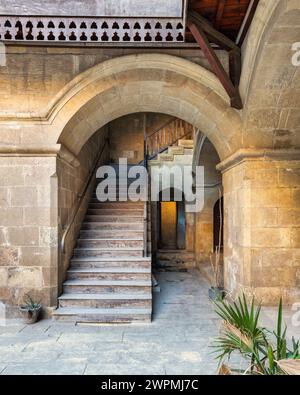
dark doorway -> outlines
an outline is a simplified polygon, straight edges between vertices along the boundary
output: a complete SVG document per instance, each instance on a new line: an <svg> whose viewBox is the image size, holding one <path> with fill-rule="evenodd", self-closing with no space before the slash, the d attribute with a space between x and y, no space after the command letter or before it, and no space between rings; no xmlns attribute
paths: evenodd
<svg viewBox="0 0 300 395"><path fill-rule="evenodd" d="M223 211L224 213L223 204L223 197L222 197L215 203L214 208L213 217L214 225L214 250L215 252L220 243L220 250L223 251L223 244L224 222L223 217L224 219Z"/></svg>
<svg viewBox="0 0 300 395"><path fill-rule="evenodd" d="M177 206L176 202L160 202L160 211L161 225L160 223L161 231L161 249L177 249Z"/></svg>
<svg viewBox="0 0 300 395"><path fill-rule="evenodd" d="M159 202L158 211L159 228L158 237L158 249L175 250L184 250L185 248L186 229L185 216L185 208L184 201L175 201L174 196L174 190L170 190L170 200L164 201L161 196L161 201Z"/></svg>

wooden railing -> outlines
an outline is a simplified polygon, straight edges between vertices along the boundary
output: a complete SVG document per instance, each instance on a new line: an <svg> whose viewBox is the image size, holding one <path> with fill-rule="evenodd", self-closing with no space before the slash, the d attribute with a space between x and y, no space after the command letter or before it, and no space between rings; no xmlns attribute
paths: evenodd
<svg viewBox="0 0 300 395"><path fill-rule="evenodd" d="M147 159L152 159L160 153L161 153L168 149L168 147L175 145L180 139L193 139L195 132L195 128L190 124L180 119L176 118L173 118L150 134L147 134L145 144Z"/></svg>
<svg viewBox="0 0 300 395"><path fill-rule="evenodd" d="M44 42L67 43L65 42L115 43L122 43L123 45L131 42L136 43L141 42L145 44L150 43L168 43L170 42L182 44L185 38L185 21L183 17L177 18L137 18L105 17L43 16L24 16L0 15L0 41Z"/></svg>

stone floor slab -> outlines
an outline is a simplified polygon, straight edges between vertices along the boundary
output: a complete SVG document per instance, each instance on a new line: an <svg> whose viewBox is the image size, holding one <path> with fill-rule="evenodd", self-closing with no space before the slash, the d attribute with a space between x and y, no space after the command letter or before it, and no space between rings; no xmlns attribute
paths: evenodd
<svg viewBox="0 0 300 395"><path fill-rule="evenodd" d="M157 274L162 292L154 294L154 311L152 323L110 325L106 324L94 325L77 325L73 323L57 322L50 320L43 320L34 325L15 324L0 328L0 374L73 374L110 374L216 374L218 363L211 347L213 340L219 333L220 321L214 312L208 297L208 285L197 270L185 273L167 272ZM289 327L288 334L299 337L300 329L295 324L295 312L292 308L284 310L284 316ZM265 307L262 312L262 322L269 327L274 327L276 319L277 309ZM242 366L239 356L233 356L234 366Z"/></svg>

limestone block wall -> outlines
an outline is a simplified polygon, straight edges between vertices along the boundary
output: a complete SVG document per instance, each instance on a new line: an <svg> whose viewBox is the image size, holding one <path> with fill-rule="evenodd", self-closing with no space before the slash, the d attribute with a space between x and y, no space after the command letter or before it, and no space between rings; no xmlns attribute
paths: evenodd
<svg viewBox="0 0 300 395"><path fill-rule="evenodd" d="M113 163L118 163L119 158L127 158L128 164L137 164L144 160L144 122L146 129L146 133L150 134L172 119L174 118L165 114L152 113L137 113L124 116L117 119L109 123L108 131L110 152L110 161Z"/></svg>
<svg viewBox="0 0 300 395"><path fill-rule="evenodd" d="M93 136L83 148L76 161L76 166L70 164L58 154L29 156L15 155L0 157L0 299L7 305L7 315L11 317L18 315L17 307L23 302L24 294L28 293L37 300L41 300L45 308L56 306L57 298L77 235L79 225L85 212L89 196L83 204L68 238L66 246L66 254L60 254L60 239L64 228L71 216L75 204L91 169L97 154L106 137L106 127ZM107 160L107 155L103 155L103 161Z"/></svg>
<svg viewBox="0 0 300 395"><path fill-rule="evenodd" d="M44 114L45 109L48 109L50 101L54 99L61 89L74 78L81 73L98 64L110 59L126 55L141 53L153 53L157 54L158 49L120 48L79 47L29 46L20 46L9 43L5 46L6 52L6 65L0 68L0 114L10 114L14 113L35 115L36 114ZM192 61L210 70L209 64L199 49L197 47L188 49L164 48L159 49L159 54L166 54L178 56ZM227 53L218 50L218 55L226 70L228 69ZM16 144L19 142L18 135L10 133L10 144Z"/></svg>
<svg viewBox="0 0 300 395"><path fill-rule="evenodd" d="M118 163L120 158L126 158L129 164L136 164L141 162L144 158L144 114L132 114L112 121L109 125L109 135L110 157L111 163Z"/></svg>
<svg viewBox="0 0 300 395"><path fill-rule="evenodd" d="M204 195L204 206L200 213L196 213L195 226L194 230L195 234L195 255L197 264L209 263L209 257L213 249L214 224L213 211L215 204L222 194L222 178L221 173L217 171L216 167L220 160L218 155L212 143L206 138L203 144L197 165L204 167L204 180L205 184Z"/></svg>
<svg viewBox="0 0 300 395"><path fill-rule="evenodd" d="M243 63L240 87L240 91L245 104L245 108L242 114L244 120L243 139L245 147L258 146L273 149L288 149L292 147L300 147L300 135L299 131L300 125L299 111L300 101L299 67L292 63L292 58L295 53L292 49L293 45L299 41L300 4L299 0L278 0L268 1L259 1L258 8L243 49Z"/></svg>
<svg viewBox="0 0 300 395"><path fill-rule="evenodd" d="M88 16L94 15L103 16L103 15L110 16L159 16L164 17L177 16L181 16L182 12L182 0L164 0L164 2L157 0L153 0L150 2L138 0L91 0L87 1L79 0L71 0L67 1L57 0L46 0L42 1L32 0L26 0L26 2L19 0L12 2L8 0L2 0L0 6L0 14L8 14L43 15L46 9L48 15L57 15L59 9L60 15L71 16L69 15Z"/></svg>
<svg viewBox="0 0 300 395"><path fill-rule="evenodd" d="M234 296L243 291L249 294L255 294L257 298L267 304L277 304L280 296L284 297L284 302L288 304L299 300L300 294L300 173L300 161L279 160L262 157L261 159L250 159L242 161L225 170L223 176L224 189L225 229L224 255L225 265L225 286Z"/></svg>
<svg viewBox="0 0 300 395"><path fill-rule="evenodd" d="M50 306L56 303L57 291L57 255L58 235L57 231L58 213L58 196L56 166L56 157L39 156L31 157L0 156L0 299L7 304L7 313L13 317L16 312L16 308L23 300L24 295L28 292L36 299L41 299L46 306Z"/></svg>

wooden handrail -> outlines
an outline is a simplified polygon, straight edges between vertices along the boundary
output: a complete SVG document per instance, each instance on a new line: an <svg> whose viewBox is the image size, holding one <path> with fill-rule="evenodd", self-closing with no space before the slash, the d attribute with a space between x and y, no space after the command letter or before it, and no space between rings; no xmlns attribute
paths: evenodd
<svg viewBox="0 0 300 395"><path fill-rule="evenodd" d="M159 154L160 154L167 150L169 146L165 147L160 150L147 158L149 159L147 160L151 160L152 159ZM179 140L183 139L189 135L191 133L189 132L186 134L185 134L172 142L172 145L176 144Z"/></svg>
<svg viewBox="0 0 300 395"><path fill-rule="evenodd" d="M145 146L147 149L147 159L153 158L157 155L165 150L170 146L174 145L181 139L187 136L193 130L186 131L186 124L192 128L192 126L181 120L177 118L175 118L166 123L158 129L149 135L145 137ZM168 126L174 124L173 128L175 132L175 135L168 130Z"/></svg>
<svg viewBox="0 0 300 395"><path fill-rule="evenodd" d="M98 164L102 156L105 147L108 142L108 139L106 138L101 150L94 163L93 170L92 170L88 179L83 189L82 193L78 194L79 199L74 209L72 214L71 219L66 227L61 240L60 249L62 253L65 253L65 241L68 234L74 222L87 191L95 175L97 170Z"/></svg>

